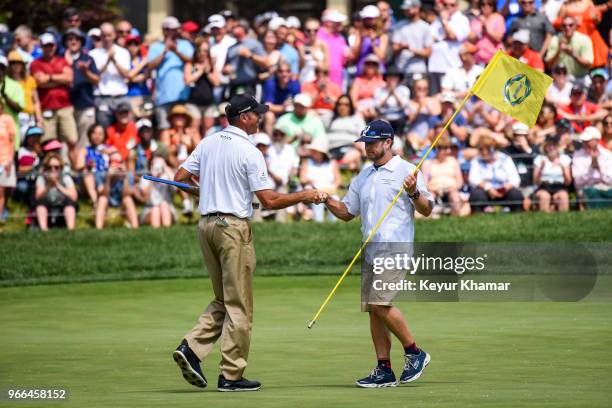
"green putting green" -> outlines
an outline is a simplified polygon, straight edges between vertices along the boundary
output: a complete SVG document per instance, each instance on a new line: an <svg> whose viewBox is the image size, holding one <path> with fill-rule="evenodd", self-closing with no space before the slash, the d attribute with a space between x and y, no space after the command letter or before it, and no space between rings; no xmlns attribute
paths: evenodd
<svg viewBox="0 0 612 408"><path fill-rule="evenodd" d="M24 287L0 289L1 354L0 375L3 388L68 387L69 400L56 406L111 407L436 407L575 406L609 407L612 358L610 350L612 303L400 303L420 346L432 354L432 361L419 381L392 389L357 389L354 380L369 373L376 363L370 342L367 316L359 311L359 277L349 276L316 326L310 331L305 326L324 295L335 281L333 276L260 277L255 278L255 315L250 363L245 375L263 382L263 389L258 393L228 394L216 392L218 348L202 365L211 386L201 391L184 381L170 354L212 296L208 279L136 281ZM392 352L394 370L398 373L403 365L401 347L395 341ZM40 402L14 406L41 406Z"/></svg>

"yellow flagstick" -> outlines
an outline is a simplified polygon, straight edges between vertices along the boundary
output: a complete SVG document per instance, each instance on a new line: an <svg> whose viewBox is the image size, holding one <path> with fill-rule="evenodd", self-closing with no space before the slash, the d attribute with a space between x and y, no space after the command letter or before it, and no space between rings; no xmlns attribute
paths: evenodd
<svg viewBox="0 0 612 408"><path fill-rule="evenodd" d="M384 220L401 195L404 191L402 187L377 222L367 238L361 246L333 288L312 319L308 324L309 329L313 327L322 312L331 299L342 282L347 275L349 273L365 247L369 242ZM418 171L422 164L451 124L458 113L467 101L472 95L471 89L466 95L444 127L435 139L431 144L426 152L416 166L413 175L417 175Z"/></svg>

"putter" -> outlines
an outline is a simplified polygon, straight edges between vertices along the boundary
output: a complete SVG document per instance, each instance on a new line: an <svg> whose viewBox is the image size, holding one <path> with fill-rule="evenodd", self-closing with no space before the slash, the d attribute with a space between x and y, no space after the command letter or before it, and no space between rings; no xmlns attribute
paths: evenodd
<svg viewBox="0 0 612 408"><path fill-rule="evenodd" d="M184 183L178 182L171 180L163 179L148 175L144 175L143 178L150 181L161 183L174 186L180 188L190 190L199 190L199 186L195 186Z"/></svg>

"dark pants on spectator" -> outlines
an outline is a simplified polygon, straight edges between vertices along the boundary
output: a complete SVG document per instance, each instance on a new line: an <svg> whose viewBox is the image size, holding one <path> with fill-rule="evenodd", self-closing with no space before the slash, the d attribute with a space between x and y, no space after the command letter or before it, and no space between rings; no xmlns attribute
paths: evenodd
<svg viewBox="0 0 612 408"><path fill-rule="evenodd" d="M492 202L491 204L499 203L506 206L503 202L508 201L507 207L508 205L513 213L522 211L523 194L517 188L513 188L507 191L503 197L496 199L491 199L485 190L476 187L470 194L469 200L473 213L477 213L482 212L485 206L490 205L488 202Z"/></svg>
<svg viewBox="0 0 612 408"><path fill-rule="evenodd" d="M608 208L612 207L612 188L605 190L592 187L583 188L583 192L586 205L588 209L604 208Z"/></svg>
<svg viewBox="0 0 612 408"><path fill-rule="evenodd" d="M442 79L445 74L445 73L430 72L428 75L429 81L429 95L432 96L437 94L441 92L442 88L441 87L441 83Z"/></svg>
<svg viewBox="0 0 612 408"><path fill-rule="evenodd" d="M124 102L129 104L129 99L125 96L96 96L94 100L96 108L96 121L100 124L105 128L109 127L114 121L114 112L117 107L120 103Z"/></svg>

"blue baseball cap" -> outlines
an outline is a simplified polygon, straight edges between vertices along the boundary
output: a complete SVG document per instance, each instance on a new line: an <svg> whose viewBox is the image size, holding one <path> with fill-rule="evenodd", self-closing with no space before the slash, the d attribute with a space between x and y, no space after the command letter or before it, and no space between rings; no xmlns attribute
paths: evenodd
<svg viewBox="0 0 612 408"><path fill-rule="evenodd" d="M367 125L362 131L359 139L354 142L375 142L386 139L394 137L394 132L393 128L387 121L381 120L375 120L367 124Z"/></svg>
<svg viewBox="0 0 612 408"><path fill-rule="evenodd" d="M43 129L37 126L30 126L26 131L24 136L26 137L37 136L42 136L44 133Z"/></svg>

